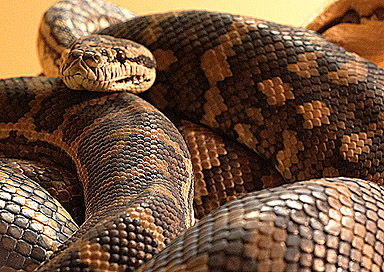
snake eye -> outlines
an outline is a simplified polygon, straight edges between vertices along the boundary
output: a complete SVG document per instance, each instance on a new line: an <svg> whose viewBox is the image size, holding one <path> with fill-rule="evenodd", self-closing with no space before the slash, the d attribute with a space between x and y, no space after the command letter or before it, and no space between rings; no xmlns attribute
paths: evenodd
<svg viewBox="0 0 384 272"><path fill-rule="evenodd" d="M126 55L124 51L119 48L119 47L116 46L111 48L116 51L116 56L117 60L121 63L125 62L126 58Z"/></svg>
<svg viewBox="0 0 384 272"><path fill-rule="evenodd" d="M100 53L104 56L108 56L108 53L106 49L102 49Z"/></svg>
<svg viewBox="0 0 384 272"><path fill-rule="evenodd" d="M125 52L119 49L117 52L117 55L116 56L119 62L121 63L125 62L126 58L126 56Z"/></svg>

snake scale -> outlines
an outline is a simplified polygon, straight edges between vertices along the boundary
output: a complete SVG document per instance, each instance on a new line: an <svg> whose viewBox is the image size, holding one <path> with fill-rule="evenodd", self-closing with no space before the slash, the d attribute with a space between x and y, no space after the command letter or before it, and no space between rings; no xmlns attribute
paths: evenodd
<svg viewBox="0 0 384 272"><path fill-rule="evenodd" d="M39 46L45 77L25 77L0 80L0 271L28 270L48 271L384 271L384 191L381 186L384 176L383 150L384 108L383 99L384 71L356 54L336 46L315 32L233 14L202 11L182 11L135 17L130 13L113 5L96 0L58 1L45 15L40 29ZM99 52L96 48L105 37L91 36L91 48L81 49L83 41L72 43L75 39L90 32L133 41L129 46L120 45ZM112 86L109 92L71 91L58 76L61 53L72 47L64 59L63 79L76 84L80 90L91 81L102 80L95 88ZM138 96L127 92L116 92L120 85L128 84L138 93L153 84L155 62L149 50L156 60L156 81L152 87ZM70 216L50 194L60 199L81 226L79 230ZM99 63L113 63L108 73L98 71ZM105 83L115 75L120 76L112 85ZM127 77L123 76L122 65L131 70ZM75 72L66 71L65 65L73 67ZM126 47L137 49L133 56ZM195 215L200 220L193 227ZM133 42L147 46L147 50Z"/></svg>

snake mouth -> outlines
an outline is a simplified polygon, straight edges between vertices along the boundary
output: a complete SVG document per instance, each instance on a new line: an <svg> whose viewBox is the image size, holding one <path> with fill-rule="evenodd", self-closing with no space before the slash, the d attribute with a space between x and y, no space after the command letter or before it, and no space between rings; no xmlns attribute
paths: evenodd
<svg viewBox="0 0 384 272"><path fill-rule="evenodd" d="M138 85L146 81L149 81L143 76L131 76L122 79L116 80L115 83L120 84L120 83L125 84L131 84Z"/></svg>
<svg viewBox="0 0 384 272"><path fill-rule="evenodd" d="M63 82L70 88L76 90L104 91L128 91L134 93L138 93L146 90L153 84L155 77L155 71L148 71L146 75L134 75L117 78L119 79L100 80L96 80L91 78L85 77L81 74L62 76Z"/></svg>

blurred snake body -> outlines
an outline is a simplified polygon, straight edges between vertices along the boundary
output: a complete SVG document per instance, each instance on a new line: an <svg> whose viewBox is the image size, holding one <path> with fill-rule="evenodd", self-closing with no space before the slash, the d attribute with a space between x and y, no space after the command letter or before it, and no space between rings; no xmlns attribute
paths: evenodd
<svg viewBox="0 0 384 272"><path fill-rule="evenodd" d="M39 28L38 49L45 77L0 79L0 179L0 265L9 270L68 271L384 271L384 191L381 186L384 176L384 107L383 103L384 73L379 67L331 43L315 32L233 14L203 11L171 12L138 17L112 4L94 0L63 1L55 3L45 14ZM49 192L64 192L54 184L76 178L69 171L76 172L84 193L86 218L78 230L68 214L46 191L35 186L35 181L56 178ZM194 215L201 220L194 225ZM141 98L128 92L140 93Z"/></svg>

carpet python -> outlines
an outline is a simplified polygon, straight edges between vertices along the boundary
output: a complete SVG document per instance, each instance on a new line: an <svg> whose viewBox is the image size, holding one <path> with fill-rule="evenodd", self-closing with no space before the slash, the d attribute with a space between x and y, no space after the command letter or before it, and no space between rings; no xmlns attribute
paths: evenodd
<svg viewBox="0 0 384 272"><path fill-rule="evenodd" d="M233 14L203 11L180 11L136 17L114 5L96 0L63 1L55 3L45 14L39 29L38 49L45 76L0 79L0 271L344 271L384 271L384 191L382 187L384 176L383 150L384 108L383 102L384 70L355 54L333 44L315 32ZM86 34L109 35L119 39L119 44L103 51L96 48L109 37L90 36L91 48L82 49ZM124 83L131 86L138 95L118 91ZM113 65L105 70L98 70L104 63ZM112 84L105 82L116 75L118 79ZM91 85L96 92L81 90ZM68 90L63 81L78 90ZM130 39L128 47L121 39ZM154 85L154 73L155 61L157 69ZM129 46L137 51L125 51Z"/></svg>

